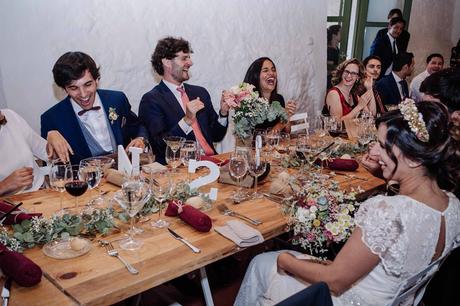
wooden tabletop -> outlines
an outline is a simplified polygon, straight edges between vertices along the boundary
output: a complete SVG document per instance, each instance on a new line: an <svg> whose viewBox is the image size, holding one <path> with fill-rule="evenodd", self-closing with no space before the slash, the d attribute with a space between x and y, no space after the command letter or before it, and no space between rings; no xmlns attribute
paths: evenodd
<svg viewBox="0 0 460 306"><path fill-rule="evenodd" d="M207 233L198 232L178 218L164 217L171 223L170 227L197 247L201 249L201 253L195 254L186 246L171 236L166 229L157 229L150 226L150 222L135 225L145 231L136 237L142 240L144 244L139 251L125 251L119 248L117 242L114 243L120 254L141 273L131 276L118 259L108 256L103 248L94 240L90 252L80 257L66 260L58 260L45 256L40 248L26 250L25 254L43 269L45 277L40 285L34 288L25 288L14 295L20 300L35 299L35 303L54 295L56 291L65 298L64 292L80 304L89 305L109 305L125 299L240 251L239 247L229 240L220 235L212 229ZM224 185L217 182L207 186L219 188L218 199L207 213L211 218L214 226L220 226L233 217L221 215L215 207L219 204L224 203L242 214L261 220L263 224L254 228L261 232L266 240L283 233L286 229L286 220L280 210L280 205L265 198L247 201L237 205L232 204L230 196L235 187L231 185ZM18 195L10 198L17 201L23 201L25 208L49 216L59 208L59 193L47 190ZM365 170L360 168L352 174L365 179L364 180L343 176L334 177L345 189L360 186L365 190L371 190L383 184L382 180L373 177ZM64 207L73 207L73 199L64 192ZM119 188L106 182L100 189L113 192ZM79 201L84 203L96 194L87 192ZM106 238L110 240L123 235L117 234ZM73 300L69 299L61 305L71 304ZM153 221L158 217L154 214L150 216ZM261 189L268 189L268 184L264 184ZM50 305L44 301L42 305ZM39 294L43 299L36 298ZM49 280L56 288L50 285Z"/></svg>

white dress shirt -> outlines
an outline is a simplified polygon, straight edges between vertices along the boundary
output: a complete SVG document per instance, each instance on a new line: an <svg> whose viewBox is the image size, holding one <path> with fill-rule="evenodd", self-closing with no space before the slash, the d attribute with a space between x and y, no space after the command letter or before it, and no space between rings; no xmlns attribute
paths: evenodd
<svg viewBox="0 0 460 306"><path fill-rule="evenodd" d="M98 106L102 107L98 110L91 110L84 113L83 115L79 116L78 112L82 110L81 106L72 99L71 100L71 104L76 115L94 138L105 151L109 152L113 150L111 140L110 133L108 129L110 128L107 123L107 116L99 96L96 92L95 100L93 106Z"/></svg>
<svg viewBox="0 0 460 306"><path fill-rule="evenodd" d="M182 102L181 95L181 93L176 89L179 87L183 87L183 84L177 85L163 79L164 84L168 87L171 92L172 92L180 106L184 112L184 114L186 113L186 109ZM187 124L184 119L183 117L178 123L178 124L187 136L190 132L192 132L193 131L192 126ZM228 122L227 117L221 117L219 113L219 117L218 122L223 126L227 126Z"/></svg>
<svg viewBox="0 0 460 306"><path fill-rule="evenodd" d="M38 135L28 124L23 118L13 111L8 109L1 110L8 122L4 125L0 126L0 182L16 170L23 167L32 167L34 176L32 185L29 189L18 191L20 192L33 191L38 190L43 183L44 175L39 171L39 167L35 161L35 157L45 161L48 160L46 149L47 141Z"/></svg>
<svg viewBox="0 0 460 306"><path fill-rule="evenodd" d="M424 71L413 78L410 85L411 94L411 98L415 100L417 102L422 101L423 97L423 95L420 91L420 86L423 81L430 75L426 69L425 71Z"/></svg>
<svg viewBox="0 0 460 306"><path fill-rule="evenodd" d="M389 36L390 44L393 51L393 43L395 48L394 53L396 54L400 53L398 51L397 44L395 42L396 39L388 32L387 33L388 38ZM385 75L389 75L392 72L393 62L392 62L385 72Z"/></svg>

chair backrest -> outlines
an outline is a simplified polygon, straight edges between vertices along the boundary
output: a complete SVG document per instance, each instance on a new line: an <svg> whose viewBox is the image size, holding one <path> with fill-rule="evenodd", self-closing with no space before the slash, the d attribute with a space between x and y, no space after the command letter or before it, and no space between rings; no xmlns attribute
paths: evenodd
<svg viewBox="0 0 460 306"><path fill-rule="evenodd" d="M307 119L308 115L305 111L304 113L299 113L295 114L288 119L291 123L291 133L306 132L308 132L309 126Z"/></svg>
<svg viewBox="0 0 460 306"><path fill-rule="evenodd" d="M430 265L421 271L412 276L403 283L400 287L392 302L387 306L393 306L406 305L408 299L412 299L414 297L413 303L409 305L418 305L423 297L426 288L429 282L437 271L443 262L448 256L450 252L447 253L431 263Z"/></svg>

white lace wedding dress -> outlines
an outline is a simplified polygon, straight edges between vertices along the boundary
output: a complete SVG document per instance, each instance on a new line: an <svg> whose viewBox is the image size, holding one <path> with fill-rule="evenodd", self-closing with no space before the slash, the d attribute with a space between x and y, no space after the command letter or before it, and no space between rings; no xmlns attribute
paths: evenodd
<svg viewBox="0 0 460 306"><path fill-rule="evenodd" d="M401 283L411 276L429 265L434 254L440 232L441 216L445 216L446 235L444 255L453 247L457 247L456 241L460 233L460 202L452 193L446 193L449 197L449 205L442 213L409 197L400 195L391 197L379 196L369 199L362 204L356 215L356 222L362 230L362 241L371 251L380 257L380 262L370 273L358 281L348 290L341 295L332 297L334 305L386 305L393 299ZM277 273L276 260L279 252L271 252L259 255L251 263L247 271L234 305L273 305L310 285L289 275Z"/></svg>

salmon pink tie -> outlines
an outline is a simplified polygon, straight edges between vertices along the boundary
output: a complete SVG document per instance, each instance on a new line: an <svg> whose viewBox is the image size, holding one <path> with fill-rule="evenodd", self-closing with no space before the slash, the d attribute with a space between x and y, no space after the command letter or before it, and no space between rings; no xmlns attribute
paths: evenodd
<svg viewBox="0 0 460 306"><path fill-rule="evenodd" d="M208 143L205 138L201 131L201 129L197 120L195 119L191 125L196 139L197 140L207 156L214 155L214 151ZM177 90L181 93L181 97L182 103L185 109L186 109L187 104L189 103L189 99L186 93L184 88L178 86Z"/></svg>

